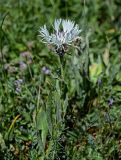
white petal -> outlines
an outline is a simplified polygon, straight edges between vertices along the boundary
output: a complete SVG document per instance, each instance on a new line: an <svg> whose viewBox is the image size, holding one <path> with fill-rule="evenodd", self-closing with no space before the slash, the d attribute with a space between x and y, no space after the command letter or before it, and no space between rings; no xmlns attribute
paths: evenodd
<svg viewBox="0 0 121 160"><path fill-rule="evenodd" d="M62 23L64 33L65 32L69 32L73 29L74 25L74 22L73 22L69 20L63 20Z"/></svg>
<svg viewBox="0 0 121 160"><path fill-rule="evenodd" d="M60 19L56 19L58 20L55 20L54 24L54 28L57 33L59 30L60 25L62 20Z"/></svg>

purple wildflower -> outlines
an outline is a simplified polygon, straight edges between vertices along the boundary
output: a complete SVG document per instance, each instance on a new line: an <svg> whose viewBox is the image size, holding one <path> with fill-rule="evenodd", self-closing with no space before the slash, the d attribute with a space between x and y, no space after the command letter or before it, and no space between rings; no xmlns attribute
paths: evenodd
<svg viewBox="0 0 121 160"><path fill-rule="evenodd" d="M113 104L114 101L111 97L108 101L108 105L111 107Z"/></svg>
<svg viewBox="0 0 121 160"><path fill-rule="evenodd" d="M51 71L48 67L44 66L43 68L42 66L42 72L46 75L50 75Z"/></svg>
<svg viewBox="0 0 121 160"><path fill-rule="evenodd" d="M19 64L20 70L25 70L27 67L26 63L25 63L22 61L20 61Z"/></svg>

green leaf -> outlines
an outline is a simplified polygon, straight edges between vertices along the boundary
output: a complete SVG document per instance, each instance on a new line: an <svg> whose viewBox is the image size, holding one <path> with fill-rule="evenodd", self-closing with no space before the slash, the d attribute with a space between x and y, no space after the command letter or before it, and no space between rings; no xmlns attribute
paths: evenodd
<svg viewBox="0 0 121 160"><path fill-rule="evenodd" d="M47 118L46 113L43 108L40 108L37 114L37 129L40 130L41 130L41 135L43 146L45 146L47 134L48 134L48 129Z"/></svg>
<svg viewBox="0 0 121 160"><path fill-rule="evenodd" d="M51 102L50 104L46 104L46 112L47 116L48 128L50 135L52 136L53 125L52 122L52 113Z"/></svg>
<svg viewBox="0 0 121 160"><path fill-rule="evenodd" d="M1 133L0 134L0 146L3 151L6 147L5 142Z"/></svg>
<svg viewBox="0 0 121 160"><path fill-rule="evenodd" d="M106 48L104 53L103 56L103 61L106 66L108 66L109 62L109 48Z"/></svg>
<svg viewBox="0 0 121 160"><path fill-rule="evenodd" d="M89 68L90 80L94 83L96 83L98 79L100 74L102 73L103 69L103 68L102 64L96 63L92 64Z"/></svg>
<svg viewBox="0 0 121 160"><path fill-rule="evenodd" d="M63 115L64 113L63 118L65 117L68 104L68 95L66 95L66 98L63 103Z"/></svg>
<svg viewBox="0 0 121 160"><path fill-rule="evenodd" d="M121 92L121 86L117 85L113 87L113 90L116 91Z"/></svg>
<svg viewBox="0 0 121 160"><path fill-rule="evenodd" d="M61 117L62 111L61 98L61 90L58 79L56 82L56 91L54 93L54 105L56 108L56 114L57 122L61 122L62 118Z"/></svg>
<svg viewBox="0 0 121 160"><path fill-rule="evenodd" d="M121 82L121 72L119 72L116 76L116 80L119 82Z"/></svg>
<svg viewBox="0 0 121 160"><path fill-rule="evenodd" d="M75 79L71 79L69 82L68 86L69 94L70 97L74 95L76 90L77 85L75 81Z"/></svg>

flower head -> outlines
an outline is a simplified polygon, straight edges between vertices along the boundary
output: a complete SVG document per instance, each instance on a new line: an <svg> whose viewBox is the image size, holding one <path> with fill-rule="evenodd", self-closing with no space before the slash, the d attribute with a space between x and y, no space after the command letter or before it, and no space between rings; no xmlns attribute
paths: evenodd
<svg viewBox="0 0 121 160"><path fill-rule="evenodd" d="M63 55L66 51L68 48L68 46L72 45L79 37L79 35L82 30L79 29L79 26L72 21L68 20L66 20L58 19L54 21L54 26L53 24L54 31L53 33L49 33L49 32L47 28L45 24L44 26L40 28L39 33L40 31L40 36L41 36L44 43L48 44L48 45L53 47L57 54L58 53L59 55Z"/></svg>
<svg viewBox="0 0 121 160"><path fill-rule="evenodd" d="M111 107L112 106L114 102L113 98L110 98L108 101L108 105Z"/></svg>
<svg viewBox="0 0 121 160"><path fill-rule="evenodd" d="M42 68L42 72L46 75L50 75L51 71L48 67L44 66Z"/></svg>
<svg viewBox="0 0 121 160"><path fill-rule="evenodd" d="M17 81L16 79L14 83L15 87L15 93L17 94L21 93L22 87L22 85L24 81L23 79L18 79Z"/></svg>

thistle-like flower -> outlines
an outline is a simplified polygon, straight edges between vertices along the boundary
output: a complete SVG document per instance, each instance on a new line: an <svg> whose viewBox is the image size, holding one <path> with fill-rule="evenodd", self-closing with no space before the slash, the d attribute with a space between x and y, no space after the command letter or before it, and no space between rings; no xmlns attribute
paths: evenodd
<svg viewBox="0 0 121 160"><path fill-rule="evenodd" d="M54 26L53 24L54 32L50 34L45 24L42 28L41 26L39 31L41 38L42 36L42 41L47 44L47 45L52 47L52 49L61 56L61 55L65 55L64 54L67 50L70 45L75 44L76 41L79 40L79 35L82 30L79 29L79 26L72 21L68 20L66 20L58 19L54 21Z"/></svg>

